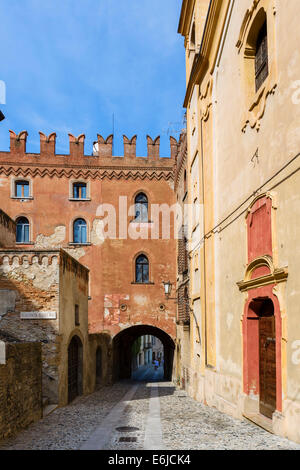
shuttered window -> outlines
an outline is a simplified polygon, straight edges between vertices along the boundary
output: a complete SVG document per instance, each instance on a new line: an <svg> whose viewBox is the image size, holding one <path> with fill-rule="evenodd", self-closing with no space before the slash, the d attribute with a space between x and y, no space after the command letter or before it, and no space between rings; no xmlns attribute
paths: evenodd
<svg viewBox="0 0 300 470"><path fill-rule="evenodd" d="M269 73L268 68L268 50L267 29L267 25L266 20L258 35L256 47L255 62L255 73L256 91L260 90L259 89L266 79Z"/></svg>

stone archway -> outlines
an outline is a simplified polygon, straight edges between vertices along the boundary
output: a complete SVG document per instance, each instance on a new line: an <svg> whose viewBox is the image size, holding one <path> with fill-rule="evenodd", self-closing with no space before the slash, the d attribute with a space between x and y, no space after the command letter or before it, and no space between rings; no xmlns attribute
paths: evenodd
<svg viewBox="0 0 300 470"><path fill-rule="evenodd" d="M82 343L79 337L75 335L71 340L68 347L68 403L72 402L77 396L82 395L83 391L83 348Z"/></svg>
<svg viewBox="0 0 300 470"><path fill-rule="evenodd" d="M132 372L132 358L131 353L133 344L138 337L146 335L156 336L162 343L164 347L164 380L172 380L173 364L175 344L171 337L161 329L148 325L138 325L127 328L116 335L113 340L113 377L114 381L121 379L130 379Z"/></svg>

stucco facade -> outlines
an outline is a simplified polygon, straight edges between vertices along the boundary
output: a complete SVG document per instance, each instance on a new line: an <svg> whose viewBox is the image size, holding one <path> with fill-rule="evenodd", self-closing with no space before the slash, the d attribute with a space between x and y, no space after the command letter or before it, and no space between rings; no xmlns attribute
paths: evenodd
<svg viewBox="0 0 300 470"><path fill-rule="evenodd" d="M192 195L199 180L198 193L190 197L192 203L197 197L201 204L198 235L192 216L189 217L191 260L200 255L201 277L197 281L192 267L190 297L199 289L200 303L194 303L191 324L195 321L199 324L200 339L191 337L191 356L192 379L188 389L194 397L237 417L245 416L278 434L300 442L299 397L300 371L299 357L300 333L298 315L300 291L297 271L300 261L297 239L299 235L299 91L299 63L297 14L299 6L297 1L257 0L221 1L183 0L179 31L185 38L187 78L185 105L187 110L188 164L188 191ZM260 343L258 331L253 325L268 317L274 318L274 365L274 384L267 384L272 390L275 408L270 419L261 413L263 381L261 376L263 347ZM259 38L262 33L267 34L264 45L267 56L267 71L262 82L257 83ZM262 313L260 301L272 305L272 313Z"/></svg>

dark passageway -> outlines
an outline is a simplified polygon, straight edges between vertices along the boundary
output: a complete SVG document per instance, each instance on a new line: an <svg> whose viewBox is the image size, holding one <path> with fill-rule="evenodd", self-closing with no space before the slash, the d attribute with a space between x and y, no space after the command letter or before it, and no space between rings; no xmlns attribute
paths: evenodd
<svg viewBox="0 0 300 470"><path fill-rule="evenodd" d="M114 381L121 379L129 379L141 381L147 380L152 381L152 379L156 381L165 380L172 380L173 362L175 345L174 342L170 336L162 330L152 326L146 325L137 325L129 328L119 333L113 340L113 375ZM145 366L139 368L139 370L135 370L133 366L133 356L132 354L133 346L137 339L146 335L150 335L160 340L163 346L163 352L162 359L157 370L156 371L151 358Z"/></svg>

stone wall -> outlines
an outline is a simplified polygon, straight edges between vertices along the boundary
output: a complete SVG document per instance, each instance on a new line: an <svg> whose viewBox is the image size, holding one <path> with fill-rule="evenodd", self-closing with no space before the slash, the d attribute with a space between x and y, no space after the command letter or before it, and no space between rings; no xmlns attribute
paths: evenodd
<svg viewBox="0 0 300 470"><path fill-rule="evenodd" d="M112 155L113 136L105 139L99 135L97 149L92 155L84 155L84 134L77 137L70 135L70 155L56 155L55 150L55 133L48 136L41 133L41 148L39 154L26 153L27 132L22 132L18 135L11 131L10 135L11 141L10 152L0 152L0 174L3 181L0 190L0 199L5 201L8 213L13 217L26 216L30 224L30 242L35 249L47 249L62 248L90 269L89 332L95 334L110 330L111 337L125 328L142 322L156 326L175 337L175 305L170 301L163 312L158 309L165 301L162 285L162 281L170 278L175 283L175 260L174 253L176 248L174 239L133 239L134 234L127 235L139 227L131 223L135 216L127 214L124 236L118 220L127 210L119 206L119 196L127 200L127 209L134 204L134 199L138 192L147 194L149 205L166 203L171 206L175 203L174 194L174 177L173 170L179 143L171 137L171 158L160 158L160 139L147 137L147 156L136 156L136 137L130 138L124 137L124 157L117 157ZM136 255L144 251L150 257L151 283L146 286L136 285L134 281L134 262ZM116 237L104 239L102 225L101 204L110 204L116 209L117 217ZM21 177L29 182L32 190L30 198L26 199L12 197L12 188L16 179ZM74 244L73 225L76 218L84 218L87 224L87 243ZM76 182L84 182L87 186L87 198L81 201L73 200L72 185ZM142 226L141 230L149 235L153 225L149 218L147 226ZM127 310L120 310L121 305ZM52 193L56 194L55 201Z"/></svg>
<svg viewBox="0 0 300 470"><path fill-rule="evenodd" d="M75 259L62 250L29 250L25 251L17 250L0 250L0 326L2 331L17 338L22 341L41 342L43 367L42 375L43 389L43 396L52 404L64 405L68 403L68 347L73 336L77 336L81 341L83 348L83 394L89 393L94 390L95 380L95 370L90 368L88 326L88 290L89 274L88 269L83 266ZM79 325L75 319L75 305L79 313Z"/></svg>
<svg viewBox="0 0 300 470"><path fill-rule="evenodd" d="M58 402L58 369L61 339L59 335L59 252L29 251L3 250L0 254L0 316L0 322L1 330L16 337L22 341L40 341L42 345L43 375L43 391L52 404ZM55 314L56 319L24 319L20 317L23 312L51 312ZM5 312L1 300L10 298L9 304L4 302L7 307Z"/></svg>
<svg viewBox="0 0 300 470"><path fill-rule="evenodd" d="M26 343L16 342L14 343L5 343L5 364L0 364L0 440L8 437L27 427L29 425L39 420L42 416L42 368L41 343Z"/></svg>

